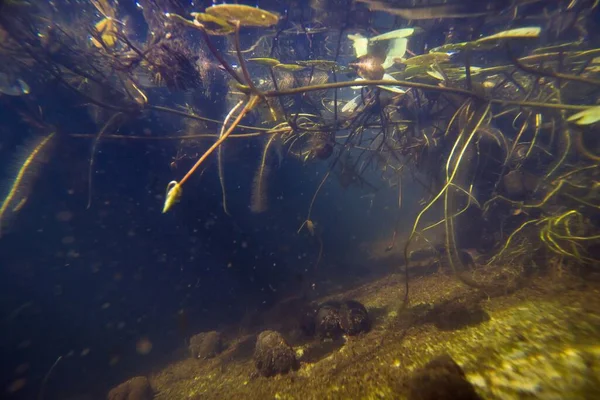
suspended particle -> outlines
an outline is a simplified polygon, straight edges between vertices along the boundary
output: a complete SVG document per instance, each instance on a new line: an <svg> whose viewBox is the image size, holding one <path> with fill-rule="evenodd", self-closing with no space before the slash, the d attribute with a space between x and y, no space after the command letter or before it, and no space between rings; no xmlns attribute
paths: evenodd
<svg viewBox="0 0 600 400"><path fill-rule="evenodd" d="M136 350L138 354L142 355L146 355L150 353L152 349L153 346L151 341L146 337L141 337L136 343Z"/></svg>

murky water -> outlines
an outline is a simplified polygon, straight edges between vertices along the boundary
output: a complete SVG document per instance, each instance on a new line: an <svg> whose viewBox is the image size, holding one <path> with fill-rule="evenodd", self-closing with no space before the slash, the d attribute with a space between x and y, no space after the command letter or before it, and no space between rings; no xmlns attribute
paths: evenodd
<svg viewBox="0 0 600 400"><path fill-rule="evenodd" d="M264 1L233 4L173 0L32 2L10 1L0 6L0 227L3 397L18 399L346 398L473 399L585 399L599 397L599 276L600 39L598 3L590 0L564 1Z"/></svg>

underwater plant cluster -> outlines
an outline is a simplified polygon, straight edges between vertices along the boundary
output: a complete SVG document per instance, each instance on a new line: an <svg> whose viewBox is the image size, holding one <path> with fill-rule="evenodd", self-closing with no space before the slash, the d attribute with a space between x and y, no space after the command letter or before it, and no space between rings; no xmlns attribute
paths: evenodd
<svg viewBox="0 0 600 400"><path fill-rule="evenodd" d="M112 203L102 191L126 192L131 181L149 181L129 199L131 214L160 219L162 234L182 221L194 219L201 206L218 204L203 216L202 227L229 226L217 239L177 243L175 265L187 257L212 274L217 268L199 254L241 254L249 245L238 237L249 217L259 221L251 230L262 245L259 252L271 254L264 242L280 238L280 257L301 264L294 290L307 298L346 273L330 266L355 254L327 246L346 239L343 224L354 217L347 211L337 232L331 215L354 200L365 213L383 213L387 226L374 220L384 256L389 256L403 280L395 313L401 315L411 306L411 283L424 264L445 269L462 285L490 296L513 292L535 272L575 273L585 278L600 271L600 13L597 1L488 0L484 1L386 1L364 0L261 1L250 4L197 4L175 0L141 0L134 2L103 0L53 2L33 1L4 1L0 6L0 108L28 129L26 141L7 125L0 129L3 156L16 142L23 148L7 178L0 206L0 241L10 238L35 197L47 165L86 155L71 171L73 193L85 193L80 209L126 206ZM327 341L362 335L372 330L371 310L357 300L325 300L310 314L308 330L312 340ZM260 376L269 377L299 369L295 352L276 328L257 333L254 362ZM209 361L226 351L219 334L212 330L197 336L184 335L195 359ZM146 159L145 167L126 167L106 179L103 159L111 156L109 144L126 146L119 155ZM134 378L108 398L135 398L118 391L140 392L141 399L152 394L147 381ZM464 374L452 359L441 359L439 368L470 395L476 396L463 383ZM254 280L258 254L226 267ZM309 243L312 254L290 255L289 236ZM274 261L259 289L285 298L272 284ZM427 316L444 315L438 327L452 326L457 313L447 316L437 308ZM136 236L126 221L119 221L119 235ZM140 340L137 353L149 353L153 344ZM69 222L73 215L56 210L56 221ZM99 217L89 225L102 230L108 225ZM149 210L140 211L139 202L157 203ZM201 285L199 281L178 285L177 290ZM334 198L332 186L342 191L345 198ZM69 246L77 239L67 235L61 244ZM76 260L80 255L73 249L65 257ZM320 213L318 204L326 204L331 212ZM231 298L244 290L231 287ZM283 236L275 230L292 225ZM214 284L213 293L228 292Z"/></svg>

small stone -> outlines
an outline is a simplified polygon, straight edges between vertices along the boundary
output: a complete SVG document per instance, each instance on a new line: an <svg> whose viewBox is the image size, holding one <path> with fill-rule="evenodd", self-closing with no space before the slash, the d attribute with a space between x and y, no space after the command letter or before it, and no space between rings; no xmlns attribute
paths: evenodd
<svg viewBox="0 0 600 400"><path fill-rule="evenodd" d="M330 301L320 305L315 318L316 320L316 331L319 337L324 338L335 338L340 336L343 332L341 325L341 321L342 317L341 312L341 306L340 302Z"/></svg>
<svg viewBox="0 0 600 400"><path fill-rule="evenodd" d="M147 378L141 376L139 377L134 377L110 390L107 399L110 400L151 400L153 397L153 392Z"/></svg>
<svg viewBox="0 0 600 400"><path fill-rule="evenodd" d="M222 342L220 332L215 331L206 332L200 333L191 337L190 342L189 349L194 358L203 359L208 359L217 356L222 350Z"/></svg>
<svg viewBox="0 0 600 400"><path fill-rule="evenodd" d="M341 317L340 326L346 334L351 336L366 332L370 329L370 322L367 310L364 305L357 301L350 300L343 303L341 310Z"/></svg>
<svg viewBox="0 0 600 400"><path fill-rule="evenodd" d="M351 335L357 335L370 329L370 322L367 310L359 301L349 300L344 302L330 301L324 303L319 307L315 318L316 332L322 338L330 338L334 339L339 337L343 334Z"/></svg>
<svg viewBox="0 0 600 400"><path fill-rule="evenodd" d="M297 367L297 362L294 351L285 340L280 333L273 331L264 331L258 336L254 354L255 365L259 373L266 377L272 376L278 374L284 374Z"/></svg>

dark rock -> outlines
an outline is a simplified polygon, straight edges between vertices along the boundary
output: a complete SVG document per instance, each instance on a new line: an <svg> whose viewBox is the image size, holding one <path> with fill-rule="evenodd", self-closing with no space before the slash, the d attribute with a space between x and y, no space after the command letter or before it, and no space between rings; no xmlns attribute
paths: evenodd
<svg viewBox="0 0 600 400"><path fill-rule="evenodd" d="M349 335L357 335L361 333L366 332L370 329L370 322L368 313L364 305L357 301L350 300L345 302L342 304L340 326L345 333Z"/></svg>
<svg viewBox="0 0 600 400"><path fill-rule="evenodd" d="M464 372L458 364L448 355L443 355L435 358L423 367L417 370L410 379L408 385L408 400L480 400L472 385L466 380Z"/></svg>
<svg viewBox="0 0 600 400"><path fill-rule="evenodd" d="M134 377L110 390L107 397L108 400L149 400L153 398L153 392L147 378L139 376L141 377Z"/></svg>
<svg viewBox="0 0 600 400"><path fill-rule="evenodd" d="M255 366L260 374L267 377L279 374L284 374L297 367L297 361L293 350L279 333L274 331L264 331L258 336L254 353Z"/></svg>
<svg viewBox="0 0 600 400"><path fill-rule="evenodd" d="M317 311L315 325L318 336L322 338L335 338L341 336L343 332L341 325L342 316L341 313L341 303L333 301L329 301L322 304Z"/></svg>
<svg viewBox="0 0 600 400"><path fill-rule="evenodd" d="M222 351L222 342L220 333L216 331L206 332L200 333L191 337L190 342L189 349L194 358L202 359L206 359L214 357Z"/></svg>
<svg viewBox="0 0 600 400"><path fill-rule="evenodd" d="M366 308L359 301L350 300L341 303L334 301L330 301L322 304L317 311L315 319L316 331L321 338L337 338L343 334L354 335L370 330L370 320Z"/></svg>

